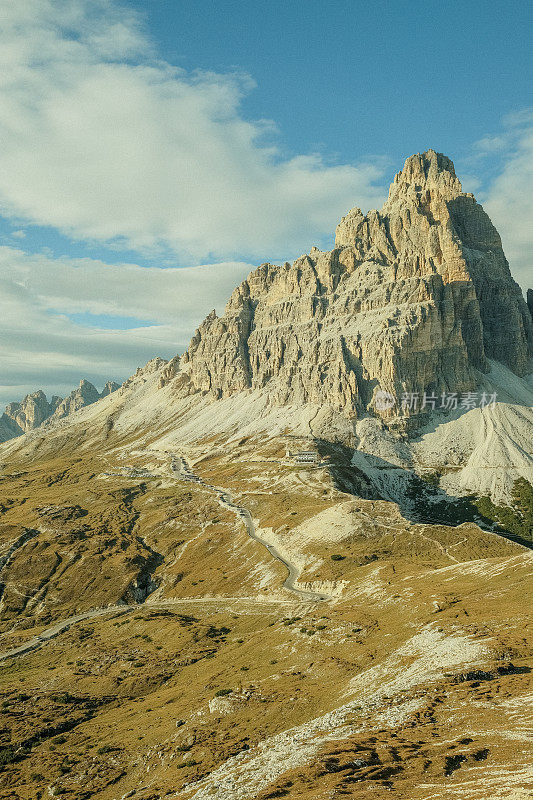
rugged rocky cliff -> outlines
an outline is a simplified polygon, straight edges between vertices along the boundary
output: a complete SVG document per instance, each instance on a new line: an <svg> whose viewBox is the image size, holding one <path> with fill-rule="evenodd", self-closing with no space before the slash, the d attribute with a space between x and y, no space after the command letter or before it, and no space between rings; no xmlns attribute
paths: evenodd
<svg viewBox="0 0 533 800"><path fill-rule="evenodd" d="M533 330L530 311L510 273L499 236L486 213L471 194L463 193L451 160L431 150L408 158L402 171L396 175L383 208L364 215L358 207L351 210L337 226L334 249L326 253L315 248L289 265L262 264L234 291L221 318L212 311L197 330L186 353L168 365L162 383L174 380L179 393L204 392L219 398L248 389L265 388L274 404L315 402L330 405L352 417L374 408L377 390L388 392L398 400L395 408L376 410L382 417L396 416L403 393L436 394L474 390L491 357L500 361L520 376L531 369Z"/></svg>
<svg viewBox="0 0 533 800"><path fill-rule="evenodd" d="M5 411L5 415L11 419L20 429L23 433L38 426L52 415L62 401L62 398L53 395L49 403L45 394L41 389L36 392L29 394L20 402L13 402L7 405Z"/></svg>
<svg viewBox="0 0 533 800"><path fill-rule="evenodd" d="M109 394L119 388L119 384L113 381L107 382L101 394L89 381L82 379L78 387L65 398L53 395L49 402L43 390L39 390L26 396L21 402L12 402L7 405L4 413L0 418L0 443L21 435L40 426L49 420L59 420Z"/></svg>

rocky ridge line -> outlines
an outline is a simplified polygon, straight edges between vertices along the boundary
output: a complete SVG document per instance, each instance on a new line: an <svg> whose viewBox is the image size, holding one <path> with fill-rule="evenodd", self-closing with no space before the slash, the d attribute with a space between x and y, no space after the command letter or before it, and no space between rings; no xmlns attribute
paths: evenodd
<svg viewBox="0 0 533 800"><path fill-rule="evenodd" d="M65 398L53 395L49 402L43 390L29 394L20 402L12 402L7 405L5 411L0 418L0 441L6 441L21 435L40 426L45 422L61 419L86 406L91 404L115 391L120 387L115 381L107 381L101 393L89 381L82 379L78 387Z"/></svg>
<svg viewBox="0 0 533 800"><path fill-rule="evenodd" d="M274 405L314 403L329 406L353 419L371 411L389 420L397 415L399 409L375 409L376 391L386 391L399 400L403 393L430 394L473 391L488 368L488 358L496 359L521 376L532 369L533 329L531 314L519 288L511 275L498 232L472 194L463 192L450 158L431 150L408 158L402 171L396 175L383 208L364 215L358 207L351 210L337 226L334 249L326 252L314 248L291 264L263 264L235 289L220 319L213 310L196 331L185 354L172 360L162 374L161 386L172 381L179 396L200 392L218 398L253 389L265 390Z"/></svg>

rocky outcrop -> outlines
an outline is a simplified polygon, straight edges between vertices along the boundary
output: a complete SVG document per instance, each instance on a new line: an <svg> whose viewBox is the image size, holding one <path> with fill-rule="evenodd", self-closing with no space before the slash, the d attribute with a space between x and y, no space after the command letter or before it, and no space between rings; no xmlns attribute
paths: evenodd
<svg viewBox="0 0 533 800"><path fill-rule="evenodd" d="M195 333L179 365L171 361L160 383L174 382L181 393L202 392L217 398L250 389L264 389L275 404L314 402L329 405L353 418L371 409L389 418L399 410L375 408L376 391L383 390L398 399L405 393L439 395L443 392L464 392L474 389L488 366L487 358L497 359L521 376L532 367L533 331L531 316L517 284L512 279L498 233L473 195L463 193L451 160L431 150L408 158L402 171L396 176L382 210L364 214L356 207L339 222L333 251L313 250L289 265L262 264L233 293L220 319L213 310Z"/></svg>
<svg viewBox="0 0 533 800"><path fill-rule="evenodd" d="M54 413L56 409L61 402L61 398L53 396L49 403L43 390L39 390L26 396L20 403L14 402L7 405L5 411L5 415L18 425L22 432L25 432L39 426Z"/></svg>
<svg viewBox="0 0 533 800"><path fill-rule="evenodd" d="M23 434L24 432L20 426L4 412L0 418L0 443L10 440Z"/></svg>
<svg viewBox="0 0 533 800"><path fill-rule="evenodd" d="M43 390L39 390L26 396L21 402L13 402L7 405L4 413L0 419L0 443L21 435L40 426L47 421L61 419L78 410L108 395L119 388L119 384L112 381L107 382L101 394L89 381L81 380L79 386L64 399L58 396L53 396L49 402Z"/></svg>
<svg viewBox="0 0 533 800"><path fill-rule="evenodd" d="M155 357L149 361L142 367L138 367L135 373L126 380L122 385L122 391L137 385L140 386L146 382L152 374L159 371L168 364L167 360L159 357Z"/></svg>
<svg viewBox="0 0 533 800"><path fill-rule="evenodd" d="M101 393L100 392L100 397L102 398L107 396L115 391L120 388L120 384L114 381L108 381L105 385Z"/></svg>
<svg viewBox="0 0 533 800"><path fill-rule="evenodd" d="M58 406L53 415L53 420L63 418L95 402L100 398L100 394L93 384L82 378L78 387L69 394Z"/></svg>

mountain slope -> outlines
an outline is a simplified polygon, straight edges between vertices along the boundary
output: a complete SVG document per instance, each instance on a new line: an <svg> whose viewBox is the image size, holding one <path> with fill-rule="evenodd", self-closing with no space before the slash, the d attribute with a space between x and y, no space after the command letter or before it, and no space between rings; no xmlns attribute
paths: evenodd
<svg viewBox="0 0 533 800"><path fill-rule="evenodd" d="M492 227L471 196L462 195L450 161L432 152L408 159L382 212L351 212L339 225L337 247L329 254L314 250L291 266L263 265L236 289L222 318L211 313L196 333L186 354L168 363L155 357L116 390L85 406L86 385L46 422L0 446L0 799L29 800L44 796L104 800L246 800L396 797L400 800L524 800L533 789L529 720L532 685L532 650L525 633L532 621L527 599L533 580L531 551L496 530L475 504L487 492L495 502L510 502L516 478L531 479L532 383L529 375L530 323ZM430 409L400 407L403 391L496 393L495 401ZM494 292L505 308L505 343L499 335ZM378 390L393 395L397 405L377 409Z"/></svg>

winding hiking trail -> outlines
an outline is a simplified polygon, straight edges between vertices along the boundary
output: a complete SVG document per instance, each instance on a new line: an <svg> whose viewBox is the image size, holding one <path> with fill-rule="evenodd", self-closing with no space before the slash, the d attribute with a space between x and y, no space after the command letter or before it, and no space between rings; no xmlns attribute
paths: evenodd
<svg viewBox="0 0 533 800"><path fill-rule="evenodd" d="M206 483L191 470L186 460L181 456L173 456L171 460L171 471L182 479L192 481L203 487L216 493L220 504L222 506L238 516L245 526L249 537L267 549L269 553L287 569L288 575L283 584L284 588L294 593L304 602L323 602L332 598L326 594L297 588L296 584L300 574L297 568L283 556L279 552L276 547L263 540L257 533L249 510L234 503L229 491Z"/></svg>
<svg viewBox="0 0 533 800"><path fill-rule="evenodd" d="M0 662L8 658L20 656L38 649L64 632L68 631L72 625L106 615L121 615L135 611L160 607L174 607L196 605L204 603L245 603L263 606L271 604L294 604L290 599L279 599L236 597L218 597L214 598L204 597L150 601L150 594L138 603L125 603L96 608L67 617L54 623L39 634L20 645L0 653ZM171 460L171 471L174 479L191 481L216 494L220 505L238 516L244 525L249 537L267 549L271 556L282 564L289 574L282 585L305 604L323 602L331 599L328 594L298 588L296 584L300 574L295 565L282 556L276 548L258 536L250 512L245 508L233 502L231 494L228 490L208 484L192 472L186 460L181 456L173 456ZM15 543L0 562L0 568L4 566L17 548L26 542L31 536L27 534Z"/></svg>
<svg viewBox="0 0 533 800"><path fill-rule="evenodd" d="M291 601L280 599L263 599L244 597L194 597L190 598L169 599L152 602L147 601L133 604L117 604L93 609L73 615L57 621L37 635L20 645L0 653L0 662L8 658L24 655L38 649L64 632L68 631L75 624L109 614L119 616L133 612L152 611L159 609L171 608L188 610L191 605L200 606L204 604L229 605L241 604L266 606L271 605L284 605L291 604Z"/></svg>

